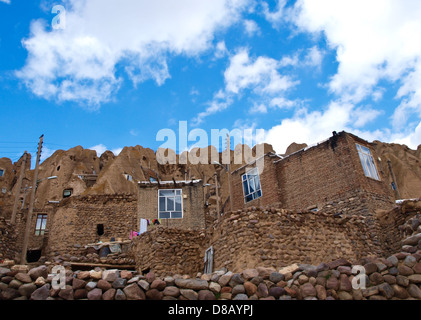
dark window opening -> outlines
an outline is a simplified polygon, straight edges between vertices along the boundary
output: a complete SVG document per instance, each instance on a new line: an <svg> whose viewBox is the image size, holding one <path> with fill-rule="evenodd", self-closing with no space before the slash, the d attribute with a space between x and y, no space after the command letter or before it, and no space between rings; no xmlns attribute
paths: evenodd
<svg viewBox="0 0 421 320"><path fill-rule="evenodd" d="M60 171L61 166L58 166L57 169L57 171Z"/></svg>
<svg viewBox="0 0 421 320"><path fill-rule="evenodd" d="M63 191L63 198L67 198L71 196L73 191L72 189L67 189Z"/></svg>
<svg viewBox="0 0 421 320"><path fill-rule="evenodd" d="M4 173L4 170L2 169L0 169L0 177L3 177Z"/></svg>
<svg viewBox="0 0 421 320"><path fill-rule="evenodd" d="M26 259L28 263L31 263L38 262L41 257L41 250L28 250Z"/></svg>
<svg viewBox="0 0 421 320"><path fill-rule="evenodd" d="M98 224L97 227L97 232L98 236L100 236L104 235L104 225L102 224Z"/></svg>

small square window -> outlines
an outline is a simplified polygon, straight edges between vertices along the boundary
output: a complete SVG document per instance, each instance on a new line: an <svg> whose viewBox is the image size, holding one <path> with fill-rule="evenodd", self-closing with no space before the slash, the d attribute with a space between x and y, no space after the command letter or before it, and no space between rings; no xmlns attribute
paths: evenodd
<svg viewBox="0 0 421 320"><path fill-rule="evenodd" d="M63 198L67 198L71 196L73 191L74 190L68 189L67 189L63 191Z"/></svg>

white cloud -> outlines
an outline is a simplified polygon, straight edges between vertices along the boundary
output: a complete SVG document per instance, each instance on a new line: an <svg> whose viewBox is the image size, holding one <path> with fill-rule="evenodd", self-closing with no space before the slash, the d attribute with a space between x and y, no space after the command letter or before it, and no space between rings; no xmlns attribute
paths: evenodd
<svg viewBox="0 0 421 320"><path fill-rule="evenodd" d="M260 56L256 58L250 57L248 49L242 47L238 52L230 57L230 64L224 73L225 87L214 94L213 100L209 102L206 110L200 113L193 120L194 125L200 124L208 116L216 113L225 110L232 105L237 97L241 95L244 91L248 90L256 96L255 106L250 109L251 113L264 113L266 109L262 102L257 102L260 100L265 100L283 96L285 92L299 84L299 81L292 80L290 76L280 74L278 69L285 66L282 62L268 57Z"/></svg>
<svg viewBox="0 0 421 320"><path fill-rule="evenodd" d="M107 151L108 150L106 146L104 144L100 144L89 148L88 149L96 151L99 158L105 151Z"/></svg>
<svg viewBox="0 0 421 320"><path fill-rule="evenodd" d="M11 4L11 1L9 0L0 0L0 2L6 3L7 4Z"/></svg>
<svg viewBox="0 0 421 320"><path fill-rule="evenodd" d="M103 144L99 144L97 145L89 148L87 149L93 150L97 152L97 156L99 157L105 152L108 150L110 150ZM116 156L118 156L121 152L124 149L122 148L116 148L111 150L110 151Z"/></svg>
<svg viewBox="0 0 421 320"><path fill-rule="evenodd" d="M51 31L45 22L39 20L32 23L30 36L21 42L28 52L26 64L16 75L39 97L61 101L75 101L90 105L96 105L110 100L121 85L122 79L116 76L116 64L122 64L134 84L151 79L161 86L170 76L166 59L169 54L195 56L212 47L214 33L231 25L239 19L240 14L251 0L206 0L202 1L190 0L171 1L123 0L118 2L109 0L67 0L66 5L66 29Z"/></svg>
<svg viewBox="0 0 421 320"><path fill-rule="evenodd" d="M280 62L272 58L260 56L254 60L249 56L248 50L243 48L235 55L230 60L230 65L225 72L226 91L232 93L237 94L244 89L252 89L258 93L276 93L283 92L297 85L298 81L294 81L288 76L282 75L276 70L280 68Z"/></svg>
<svg viewBox="0 0 421 320"><path fill-rule="evenodd" d="M258 34L260 33L260 29L257 23L253 20L244 20L243 22L245 30L245 32L250 36L254 36L252 35Z"/></svg>
<svg viewBox="0 0 421 320"><path fill-rule="evenodd" d="M417 40L421 37L421 1L381 0L372 0L368 2L363 0L349 1L327 0L316 1L308 0L298 0L292 20L302 32L322 33L326 36L329 46L337 51L338 71L332 78L329 84L330 90L345 99L357 103L370 96L377 100L379 93L377 89L380 79L401 83L397 98L403 99L402 103L397 110L394 119L394 126L403 128L408 115L415 112L421 116L421 42Z"/></svg>
<svg viewBox="0 0 421 320"><path fill-rule="evenodd" d="M266 105L262 104L255 104L254 106L250 108L249 112L252 114L260 113L261 114L266 114L268 111Z"/></svg>
<svg viewBox="0 0 421 320"><path fill-rule="evenodd" d="M219 41L216 46L215 54L215 58L219 59L225 57L228 53L228 51L226 47L225 41Z"/></svg>
<svg viewBox="0 0 421 320"><path fill-rule="evenodd" d="M110 151L113 152L114 155L117 156L120 154L123 149L124 148L117 148Z"/></svg>
<svg viewBox="0 0 421 320"><path fill-rule="evenodd" d="M324 52L323 52L316 46L313 47L307 50L306 56L304 58L304 62L303 62L305 66L309 66L316 67L320 68L323 60Z"/></svg>

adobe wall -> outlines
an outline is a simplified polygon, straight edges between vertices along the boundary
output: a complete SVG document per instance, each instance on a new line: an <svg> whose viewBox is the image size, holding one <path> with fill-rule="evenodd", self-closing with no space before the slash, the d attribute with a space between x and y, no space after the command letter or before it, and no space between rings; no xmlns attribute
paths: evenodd
<svg viewBox="0 0 421 320"><path fill-rule="evenodd" d="M174 186L174 184L157 186L158 185L145 185L139 186L138 195L138 225L140 225L140 219L158 219L158 189L182 189L183 201L183 219L161 219L165 227L184 229L198 229L205 228L205 223L204 204L202 183L197 183L193 185L178 185Z"/></svg>
<svg viewBox="0 0 421 320"><path fill-rule="evenodd" d="M99 240L108 241L113 237L125 240L129 239L130 231L138 230L137 219L137 199L129 195L92 195L90 196L81 196L68 198L61 203L54 215L50 218L48 246L48 252L51 254L78 254L80 246L95 243ZM97 225L101 223L104 227L104 233L101 237L97 233Z"/></svg>

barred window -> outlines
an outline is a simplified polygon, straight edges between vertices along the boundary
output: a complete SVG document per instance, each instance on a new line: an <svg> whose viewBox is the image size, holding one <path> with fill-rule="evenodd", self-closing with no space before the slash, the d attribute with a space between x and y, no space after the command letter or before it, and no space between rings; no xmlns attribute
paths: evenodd
<svg viewBox="0 0 421 320"><path fill-rule="evenodd" d="M242 176L243 189L245 201L245 203L247 203L259 198L262 197L262 193L259 175L258 170L257 168L254 168Z"/></svg>
<svg viewBox="0 0 421 320"><path fill-rule="evenodd" d="M366 176L380 181L380 177L377 170L373 157L371 153L370 149L361 145L357 144L357 149L359 153L359 155L363 168L364 172Z"/></svg>
<svg viewBox="0 0 421 320"><path fill-rule="evenodd" d="M182 190L178 189L174 190L169 189L167 190L159 190L158 195L159 219L179 219L183 218L182 194Z"/></svg>

